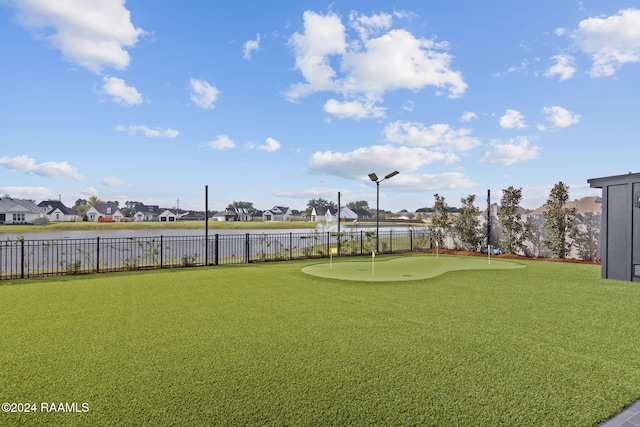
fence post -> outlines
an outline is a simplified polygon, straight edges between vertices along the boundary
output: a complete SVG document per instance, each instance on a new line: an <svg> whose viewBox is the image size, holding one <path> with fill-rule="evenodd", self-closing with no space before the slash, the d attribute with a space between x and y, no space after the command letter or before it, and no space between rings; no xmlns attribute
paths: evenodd
<svg viewBox="0 0 640 427"><path fill-rule="evenodd" d="M411 228L408 230L410 231L409 235L410 239L410 252L413 252L413 229Z"/></svg>
<svg viewBox="0 0 640 427"><path fill-rule="evenodd" d="M246 233L245 244L245 263L247 263L248 265L250 258L250 253L249 255L250 249L250 234L248 233Z"/></svg>
<svg viewBox="0 0 640 427"><path fill-rule="evenodd" d="M364 231L360 230L360 255L364 254L363 253L363 232Z"/></svg>
<svg viewBox="0 0 640 427"><path fill-rule="evenodd" d="M289 235L289 260L291 260L293 259L292 252L293 240L292 236L292 232L290 232Z"/></svg>
<svg viewBox="0 0 640 427"><path fill-rule="evenodd" d="M96 238L96 273L99 273L100 271L99 263L100 261L100 238L98 235Z"/></svg>
<svg viewBox="0 0 640 427"><path fill-rule="evenodd" d="M326 232L327 238L327 249L326 256L329 257L330 251L330 243L331 241L330 236L330 232L328 231Z"/></svg>
<svg viewBox="0 0 640 427"><path fill-rule="evenodd" d="M160 238L160 268L163 268L163 235L161 235Z"/></svg>
<svg viewBox="0 0 640 427"><path fill-rule="evenodd" d="M215 234L214 239L214 248L215 252L214 257L214 265L218 265L219 260L218 256L219 248L219 234Z"/></svg>
<svg viewBox="0 0 640 427"><path fill-rule="evenodd" d="M393 243L392 233L392 229L389 229L389 252L392 253L393 253L393 246L392 241Z"/></svg>
<svg viewBox="0 0 640 427"><path fill-rule="evenodd" d="M21 278L25 278L24 273L25 258L24 245L24 239L22 239L21 242Z"/></svg>

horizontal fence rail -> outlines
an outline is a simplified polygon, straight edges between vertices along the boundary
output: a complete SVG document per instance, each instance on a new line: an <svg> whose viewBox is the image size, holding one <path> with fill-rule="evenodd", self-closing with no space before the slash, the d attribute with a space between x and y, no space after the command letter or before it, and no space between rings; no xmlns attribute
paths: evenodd
<svg viewBox="0 0 640 427"><path fill-rule="evenodd" d="M329 257L329 253L340 256L370 254L376 247L376 235L374 231L362 231L297 233L219 234L209 235L207 243L205 236L175 236L75 239L41 240L14 240L0 241L0 279L12 279L122 271L196 266L242 264L258 262L305 259ZM418 251L430 248L429 231L421 228L410 228L402 231L382 231L379 235L379 253L393 253Z"/></svg>

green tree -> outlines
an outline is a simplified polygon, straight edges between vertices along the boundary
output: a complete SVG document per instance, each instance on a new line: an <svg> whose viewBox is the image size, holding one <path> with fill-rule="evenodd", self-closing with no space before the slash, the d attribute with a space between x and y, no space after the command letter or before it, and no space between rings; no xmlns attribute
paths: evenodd
<svg viewBox="0 0 640 427"><path fill-rule="evenodd" d="M435 200L433 210L434 211L430 230L431 238L433 243L437 242L441 245L448 234L451 223L449 216L449 207L446 202L444 197L436 193L434 196Z"/></svg>
<svg viewBox="0 0 640 427"><path fill-rule="evenodd" d="M355 213L361 218L367 218L371 216L370 209L369 205L367 201L361 200L363 201L358 201L347 203L347 207Z"/></svg>
<svg viewBox="0 0 640 427"><path fill-rule="evenodd" d="M569 199L569 189L567 185L560 181L553 187L545 204L544 216L546 220L545 226L546 236L543 240L544 245L552 251L553 256L560 258L566 258L570 251L573 243L569 241L575 237L575 231L573 226L576 215L576 209L567 207L566 205Z"/></svg>
<svg viewBox="0 0 640 427"><path fill-rule="evenodd" d="M74 211L81 215L85 215L84 214L88 208L88 203L86 199L77 199L75 202L74 206L72 208Z"/></svg>
<svg viewBox="0 0 640 427"><path fill-rule="evenodd" d="M503 189L503 193L499 215L498 214L503 236L500 242L508 253L515 253L524 249L524 243L528 234L528 229L525 223L522 219L521 213L522 209L520 206L522 199L522 188L515 189L512 185L506 189Z"/></svg>
<svg viewBox="0 0 640 427"><path fill-rule="evenodd" d="M125 203L125 207L120 209L121 213L126 217L130 218L134 216L135 212L136 212L137 206L144 204L143 203L136 201L126 201Z"/></svg>
<svg viewBox="0 0 640 427"><path fill-rule="evenodd" d="M459 215L456 219L455 224L457 228L459 237L465 248L465 249L475 251L483 240L483 234L480 225L480 209L474 205L476 195L470 195L465 198L460 199L462 204Z"/></svg>
<svg viewBox="0 0 640 427"><path fill-rule="evenodd" d="M308 201L306 212L307 216L310 216L313 209L314 208L326 208L328 207L333 208L337 208L336 204L333 202L326 200L322 198L318 198L316 199L312 199Z"/></svg>
<svg viewBox="0 0 640 427"><path fill-rule="evenodd" d="M96 204L100 204L105 202L103 201L96 196L92 196L88 199L87 203L88 209Z"/></svg>

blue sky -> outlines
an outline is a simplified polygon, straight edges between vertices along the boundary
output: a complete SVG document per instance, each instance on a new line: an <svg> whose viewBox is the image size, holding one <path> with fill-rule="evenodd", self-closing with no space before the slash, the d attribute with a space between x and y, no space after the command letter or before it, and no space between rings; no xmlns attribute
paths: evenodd
<svg viewBox="0 0 640 427"><path fill-rule="evenodd" d="M557 0L519 1L286 1L270 2L71 0L0 0L0 193L38 201L60 197L68 205L94 195L104 200L133 201L187 209L204 209L204 186L209 185L210 209L221 210L233 201L251 201L259 210L279 205L304 210L309 199L320 197L335 201L340 190L343 203L365 199L375 208L377 187L366 176L373 171L381 177L396 169L401 173L381 184L380 209L399 211L433 205L433 193L445 196L449 205L458 206L460 198L474 193L482 207L489 188L496 203L507 186L523 187L524 207L536 208L544 203L552 186L560 180L569 185L571 199L599 193L585 182L591 178L639 171L640 150L640 8L636 1Z"/></svg>

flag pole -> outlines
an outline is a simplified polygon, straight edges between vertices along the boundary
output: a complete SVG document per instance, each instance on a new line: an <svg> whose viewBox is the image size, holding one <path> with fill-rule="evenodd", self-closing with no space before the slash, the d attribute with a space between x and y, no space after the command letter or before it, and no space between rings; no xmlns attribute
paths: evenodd
<svg viewBox="0 0 640 427"><path fill-rule="evenodd" d="M375 251L372 251L372 278L374 275L374 265L375 255Z"/></svg>

